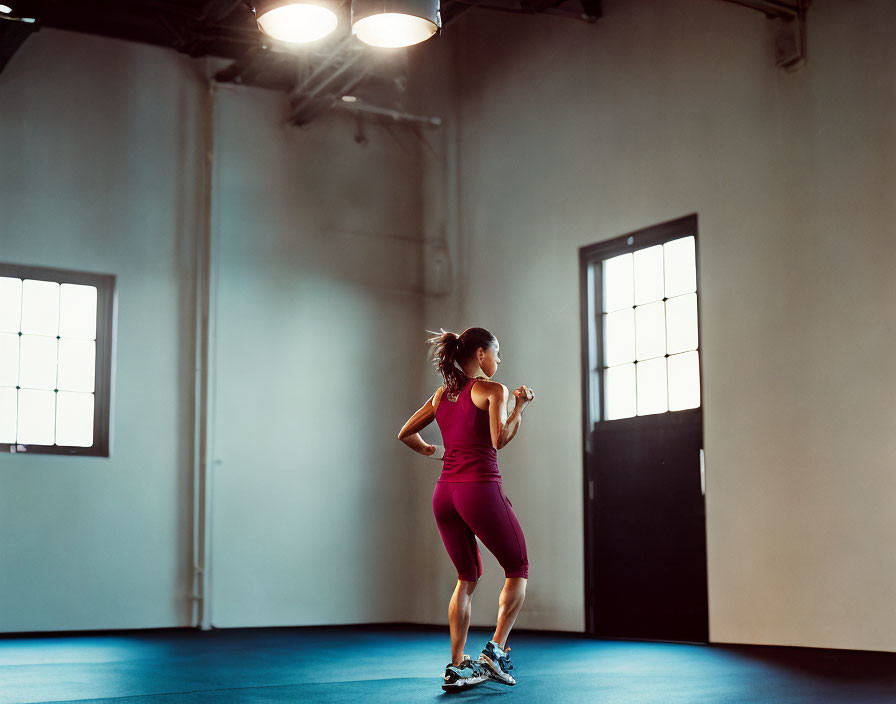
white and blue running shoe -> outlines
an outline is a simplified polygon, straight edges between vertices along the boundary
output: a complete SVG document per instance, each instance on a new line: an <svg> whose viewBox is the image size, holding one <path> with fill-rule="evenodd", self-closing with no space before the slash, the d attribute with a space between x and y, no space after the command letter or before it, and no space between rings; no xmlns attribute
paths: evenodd
<svg viewBox="0 0 896 704"><path fill-rule="evenodd" d="M490 640L482 651L479 660L487 671L491 680L513 687L516 683L515 678L509 673L513 668L509 655L510 647L503 651L499 644Z"/></svg>
<svg viewBox="0 0 896 704"><path fill-rule="evenodd" d="M468 689L489 679L489 675L483 666L479 661L472 661L469 655L464 654L461 663L458 665L449 664L446 668L442 688L447 692L458 692Z"/></svg>

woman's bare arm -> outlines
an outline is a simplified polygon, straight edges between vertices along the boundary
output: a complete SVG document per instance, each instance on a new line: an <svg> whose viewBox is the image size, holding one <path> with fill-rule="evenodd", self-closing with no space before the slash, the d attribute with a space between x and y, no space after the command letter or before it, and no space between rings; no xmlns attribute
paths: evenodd
<svg viewBox="0 0 896 704"><path fill-rule="evenodd" d="M508 416L507 405L510 395L507 386L497 383L490 383L488 390L488 397L490 428L492 443L496 449L501 449L514 437L521 423L523 404L517 403L512 411Z"/></svg>
<svg viewBox="0 0 896 704"><path fill-rule="evenodd" d="M398 438L413 450L427 456L431 456L436 451L436 447L425 442L420 435L419 431L430 424L435 418L435 407L436 397L441 393L441 386L424 405L409 418L398 434Z"/></svg>

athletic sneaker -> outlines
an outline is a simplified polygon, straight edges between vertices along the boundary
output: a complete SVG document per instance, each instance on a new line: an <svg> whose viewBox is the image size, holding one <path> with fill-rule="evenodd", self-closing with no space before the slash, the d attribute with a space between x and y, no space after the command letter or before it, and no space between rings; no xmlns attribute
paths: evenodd
<svg viewBox="0 0 896 704"><path fill-rule="evenodd" d="M506 647L506 651L501 649L498 643L490 640L482 651L479 660L485 668L489 674L490 679L509 686L516 685L515 679L510 675L509 671L513 669L509 654L510 648Z"/></svg>
<svg viewBox="0 0 896 704"><path fill-rule="evenodd" d="M449 664L446 668L442 688L447 692L456 692L468 689L480 683L489 679L488 673L479 661L472 661L469 655L464 654L462 661L459 665Z"/></svg>

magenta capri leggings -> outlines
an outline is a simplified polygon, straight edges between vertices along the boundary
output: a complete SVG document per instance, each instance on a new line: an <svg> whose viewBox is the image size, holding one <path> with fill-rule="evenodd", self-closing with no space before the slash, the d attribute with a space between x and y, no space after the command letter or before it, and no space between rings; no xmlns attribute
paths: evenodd
<svg viewBox="0 0 896 704"><path fill-rule="evenodd" d="M477 582L482 574L482 562L476 540L477 536L488 550L494 555L505 571L505 577L519 577L528 578L528 562L525 538L510 501L504 493L501 484L497 482L437 482L433 494L433 509L437 526L446 549L457 570L459 579L464 581Z"/></svg>

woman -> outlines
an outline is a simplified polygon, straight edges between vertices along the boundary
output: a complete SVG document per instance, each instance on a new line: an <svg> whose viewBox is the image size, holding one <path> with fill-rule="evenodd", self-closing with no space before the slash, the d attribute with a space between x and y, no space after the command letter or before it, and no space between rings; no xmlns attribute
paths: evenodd
<svg viewBox="0 0 896 704"><path fill-rule="evenodd" d="M509 499L504 495L496 453L512 439L519 428L523 410L534 398L534 392L524 385L514 391L515 408L507 415L508 388L491 380L500 363L498 340L487 330L476 327L465 330L460 336L443 330L426 341L434 347L433 361L445 382L407 422L397 436L414 451L443 461L443 468L434 490L432 504L437 526L448 553L457 570L458 581L448 608L452 659L446 668L442 689L446 691L461 691L489 679L508 685L515 684L506 640L524 601L528 575L528 561L524 536ZM471 615L471 598L483 570L476 537L493 553L505 571L506 582L500 595L497 624L493 639L486 644L476 662L463 653ZM426 444L418 432L436 419L445 447Z"/></svg>

